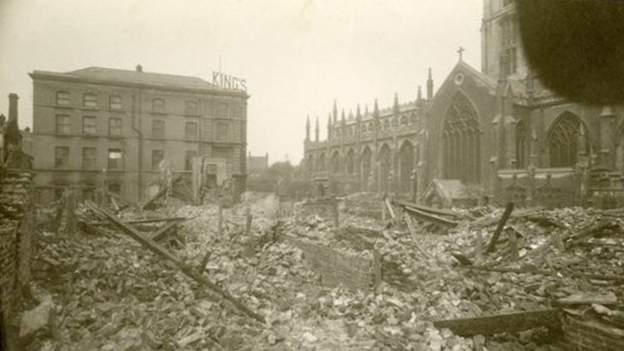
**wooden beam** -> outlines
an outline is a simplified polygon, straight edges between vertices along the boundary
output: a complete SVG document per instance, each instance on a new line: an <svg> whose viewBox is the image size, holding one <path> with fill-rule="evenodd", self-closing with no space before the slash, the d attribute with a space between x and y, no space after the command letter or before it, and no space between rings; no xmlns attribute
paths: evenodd
<svg viewBox="0 0 624 351"><path fill-rule="evenodd" d="M157 218L149 219L135 220L123 221L123 223L128 224L147 224L163 222L180 221L184 221L189 219L190 218L182 217L171 217L167 218ZM92 225L103 225L111 223L108 221L94 221L92 222L85 222L85 224Z"/></svg>
<svg viewBox="0 0 624 351"><path fill-rule="evenodd" d="M509 202L506 207L504 212L492 237L490 241L486 250L486 253L490 253L493 252L497 241L514 208L514 202Z"/></svg>
<svg viewBox="0 0 624 351"><path fill-rule="evenodd" d="M169 230L174 228L178 225L178 221L171 221L151 234L150 239L151 240L155 241L159 241L168 234Z"/></svg>
<svg viewBox="0 0 624 351"><path fill-rule="evenodd" d="M86 204L91 210L106 217L121 230L143 246L158 255L171 261L183 273L200 284L207 287L211 290L219 295L235 309L241 312L257 321L264 324L265 320L263 316L251 310L228 292L209 280L201 273L188 266L162 246L145 237L134 228L118 220L114 215L107 211L98 207L88 200Z"/></svg>
<svg viewBox="0 0 624 351"><path fill-rule="evenodd" d="M405 206L404 209L411 214L413 214L426 221L453 227L458 225L458 222L432 214L422 211L418 209L407 206Z"/></svg>
<svg viewBox="0 0 624 351"><path fill-rule="evenodd" d="M479 335L491 335L501 333L522 331L540 327L547 327L553 329L560 329L561 325L559 313L559 309L546 309L537 311L523 312L519 312L482 317L435 321L433 323L436 328L441 329L448 328L455 334L463 337Z"/></svg>

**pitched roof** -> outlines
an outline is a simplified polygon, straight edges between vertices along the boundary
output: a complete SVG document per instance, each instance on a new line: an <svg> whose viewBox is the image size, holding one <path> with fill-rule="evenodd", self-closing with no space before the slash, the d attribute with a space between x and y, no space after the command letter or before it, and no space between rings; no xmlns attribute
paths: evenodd
<svg viewBox="0 0 624 351"><path fill-rule="evenodd" d="M146 85L158 87L190 89L215 90L222 91L237 91L232 89L224 89L198 77L168 74L132 70L98 67L93 66L68 72L35 71L33 75L42 75L62 78L92 80L110 83Z"/></svg>

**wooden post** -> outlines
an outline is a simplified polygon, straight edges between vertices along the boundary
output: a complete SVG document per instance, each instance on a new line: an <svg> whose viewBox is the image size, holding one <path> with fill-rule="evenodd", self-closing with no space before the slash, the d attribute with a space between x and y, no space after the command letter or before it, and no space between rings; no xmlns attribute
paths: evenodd
<svg viewBox="0 0 624 351"><path fill-rule="evenodd" d="M514 202L509 202L506 207L504 212L492 237L487 248L486 253L491 253L494 249L497 241L504 227L512 212L514 208Z"/></svg>
<svg viewBox="0 0 624 351"><path fill-rule="evenodd" d="M250 233L251 229L252 222L252 218L251 209L249 205L246 208L246 222L245 233L248 234Z"/></svg>

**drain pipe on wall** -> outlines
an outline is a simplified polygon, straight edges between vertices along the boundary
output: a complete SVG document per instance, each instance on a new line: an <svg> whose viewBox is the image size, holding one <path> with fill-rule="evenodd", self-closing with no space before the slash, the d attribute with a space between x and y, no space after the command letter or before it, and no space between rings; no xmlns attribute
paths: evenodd
<svg viewBox="0 0 624 351"><path fill-rule="evenodd" d="M138 129L137 126L137 120L136 122L137 115L136 108L137 110L136 97L133 93L132 98L132 127L133 131L137 133L139 139L138 144L138 197L139 201L143 201L143 174L142 170L143 160L143 135L141 129L142 125L141 120L142 109L141 108L141 90L139 87L138 93L139 97L138 110Z"/></svg>

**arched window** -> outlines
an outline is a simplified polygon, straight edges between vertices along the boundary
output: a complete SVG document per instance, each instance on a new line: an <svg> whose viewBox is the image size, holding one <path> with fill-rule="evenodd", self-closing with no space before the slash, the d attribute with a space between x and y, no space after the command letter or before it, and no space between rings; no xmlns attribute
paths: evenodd
<svg viewBox="0 0 624 351"><path fill-rule="evenodd" d="M353 149L351 149L347 152L346 161L346 166L347 172L350 176L351 175L353 174L355 169L354 164L354 153Z"/></svg>
<svg viewBox="0 0 624 351"><path fill-rule="evenodd" d="M527 161L528 133L525 122L521 121L516 124L516 169L522 169L527 167Z"/></svg>
<svg viewBox="0 0 624 351"><path fill-rule="evenodd" d="M317 163L318 168L316 168L320 171L322 171L326 170L326 166L325 162L326 162L325 158L325 153L321 153L319 157L318 164Z"/></svg>
<svg viewBox="0 0 624 351"><path fill-rule="evenodd" d="M566 112L559 116L552 126L548 134L548 142L550 161L550 167L573 167L577 161L577 154L581 147L585 148L584 152L588 153L589 144L587 134L582 138L585 139L580 141L586 145L579 145L579 140L582 122L579 117L569 112Z"/></svg>
<svg viewBox="0 0 624 351"><path fill-rule="evenodd" d="M314 161L314 157L313 155L309 155L308 157L307 166L308 172L312 173L315 169Z"/></svg>
<svg viewBox="0 0 624 351"><path fill-rule="evenodd" d="M443 136L443 163L444 177L447 179L458 179L466 183L478 183L480 179L480 132L478 116L472 104L465 95L461 93L457 93L453 98L445 117L442 138Z"/></svg>
<svg viewBox="0 0 624 351"><path fill-rule="evenodd" d="M378 159L380 167L380 176L381 178L380 183L381 187L380 191L384 192L392 190L389 187L389 176L392 169L392 153L390 148L387 144L383 144L378 155Z"/></svg>
<svg viewBox="0 0 624 351"><path fill-rule="evenodd" d="M407 116L406 115L402 115L404 116L401 116L400 121L401 119L401 125L407 125L409 124L409 120Z"/></svg>
<svg viewBox="0 0 624 351"><path fill-rule="evenodd" d="M338 151L334 151L331 158L331 172L335 174L340 172L340 159Z"/></svg>
<svg viewBox="0 0 624 351"><path fill-rule="evenodd" d="M368 189L371 184L369 182L371 174L372 166L372 152L370 148L369 147L365 147L362 153L361 168L362 173L363 177L363 183L364 181L363 187L364 189Z"/></svg>
<svg viewBox="0 0 624 351"><path fill-rule="evenodd" d="M414 148L411 142L405 141L402 145L399 152L399 180L400 188L401 192L405 193L409 193L410 189L411 179L412 170L414 169Z"/></svg>

